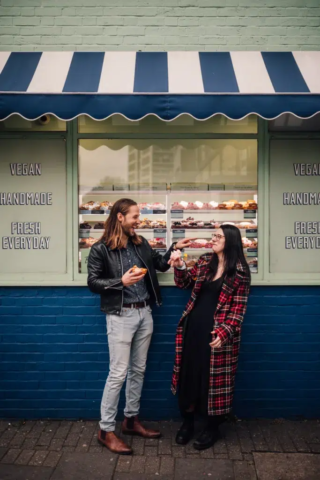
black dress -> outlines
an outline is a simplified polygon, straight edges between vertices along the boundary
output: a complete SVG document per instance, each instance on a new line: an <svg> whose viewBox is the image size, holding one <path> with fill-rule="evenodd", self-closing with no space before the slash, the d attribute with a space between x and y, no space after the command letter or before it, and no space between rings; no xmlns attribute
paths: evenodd
<svg viewBox="0 0 320 480"><path fill-rule="evenodd" d="M208 344L212 342L212 331L214 327L214 315L217 305L222 284L222 276L214 281L205 280L202 286L199 296L191 313L188 315L186 329L184 333L183 353L182 360L181 369L179 377L179 406L182 414L192 406L199 412L205 415L208 413L208 401L210 369L211 346Z"/></svg>

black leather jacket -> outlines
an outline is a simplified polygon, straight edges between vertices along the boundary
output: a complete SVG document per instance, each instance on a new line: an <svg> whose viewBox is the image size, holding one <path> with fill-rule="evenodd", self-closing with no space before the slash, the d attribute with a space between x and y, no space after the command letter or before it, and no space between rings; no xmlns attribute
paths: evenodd
<svg viewBox="0 0 320 480"><path fill-rule="evenodd" d="M123 285L121 280L124 273L123 270L122 259L118 249L112 250L103 242L99 241L92 246L88 259L88 286L91 291L101 295L101 310L106 313L115 314L120 314L122 310L123 298ZM171 254L172 246L163 256L151 248L148 242L145 238L141 237L143 241L140 245L135 245L137 253L148 270L148 272L145 278L148 291L150 295L151 303L155 302L158 306L162 303L159 284L157 279L156 270L163 272L167 271L170 267L167 263Z"/></svg>

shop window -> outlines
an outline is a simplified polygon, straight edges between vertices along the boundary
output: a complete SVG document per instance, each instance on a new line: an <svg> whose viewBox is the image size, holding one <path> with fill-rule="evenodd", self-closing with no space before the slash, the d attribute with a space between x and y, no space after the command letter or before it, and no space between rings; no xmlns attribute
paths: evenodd
<svg viewBox="0 0 320 480"><path fill-rule="evenodd" d="M149 115L141 120L137 121L131 121L120 115L114 115L106 120L96 121L87 116L80 116L78 122L79 133L164 133L168 134L181 133L189 133L193 134L198 133L234 133L257 134L257 118L254 114L237 121L231 120L222 115L217 115L207 120L202 121L196 120L189 115L185 114L171 121L166 122L153 115Z"/></svg>
<svg viewBox="0 0 320 480"><path fill-rule="evenodd" d="M66 131L66 122L59 119L52 115L42 115L39 119L32 121L27 120L23 118L19 115L13 115L6 119L7 120L0 121L0 131Z"/></svg>
<svg viewBox="0 0 320 480"><path fill-rule="evenodd" d="M320 132L320 113L308 119L302 119L295 116L291 114L284 114L273 120L268 122L269 126L269 131L272 132Z"/></svg>
<svg viewBox="0 0 320 480"><path fill-rule="evenodd" d="M200 255L211 250L214 230L224 223L232 223L240 229L244 248L252 273L258 272L258 223L257 156L257 140L253 139L240 140L230 139L209 140L187 139L134 140L80 139L78 153L79 163L79 273L87 273L87 260L90 248L102 235L105 221L114 202L121 197L130 197L138 203L141 211L139 233L147 238L152 247L162 252L174 241L180 238L190 237L197 238L183 254L188 266L192 266Z"/></svg>

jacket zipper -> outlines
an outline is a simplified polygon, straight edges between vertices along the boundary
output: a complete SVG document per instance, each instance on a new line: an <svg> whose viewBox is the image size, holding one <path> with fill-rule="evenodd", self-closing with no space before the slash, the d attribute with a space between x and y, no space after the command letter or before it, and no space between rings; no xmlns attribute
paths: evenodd
<svg viewBox="0 0 320 480"><path fill-rule="evenodd" d="M148 268L146 264L139 254L137 250L136 245L134 245L134 247L136 251L137 255L145 266L147 268L148 272L151 282L152 287L155 297L157 306L160 306L154 287L151 275Z"/></svg>
<svg viewBox="0 0 320 480"><path fill-rule="evenodd" d="M118 251L120 257L121 269L122 274L121 277L121 279L124 273L123 272L123 265L122 260L121 253L122 252ZM122 315L123 303L123 287L122 290L122 295L121 304L120 315Z"/></svg>

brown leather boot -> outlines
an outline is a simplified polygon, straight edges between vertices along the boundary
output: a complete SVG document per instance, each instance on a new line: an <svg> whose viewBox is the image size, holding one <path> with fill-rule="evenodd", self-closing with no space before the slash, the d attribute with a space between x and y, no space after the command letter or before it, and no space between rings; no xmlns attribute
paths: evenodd
<svg viewBox="0 0 320 480"><path fill-rule="evenodd" d="M112 452L121 455L132 455L133 451L129 446L124 443L121 439L116 436L114 432L107 432L100 430L98 434L98 442L102 445L106 447Z"/></svg>
<svg viewBox="0 0 320 480"><path fill-rule="evenodd" d="M149 429L146 429L140 422L137 415L136 417L125 418L122 424L122 433L126 435L133 435L140 436L144 438L155 439L160 437L161 435L160 431L153 430Z"/></svg>

